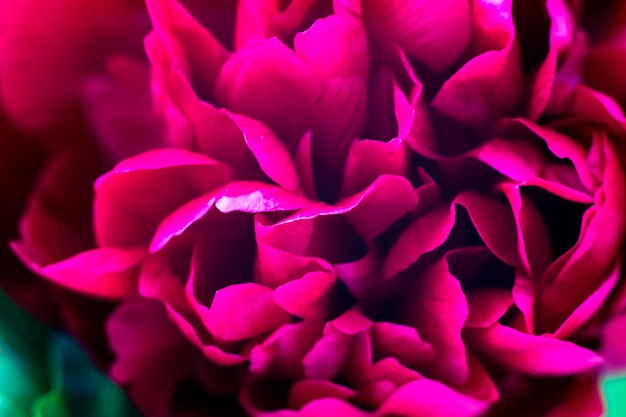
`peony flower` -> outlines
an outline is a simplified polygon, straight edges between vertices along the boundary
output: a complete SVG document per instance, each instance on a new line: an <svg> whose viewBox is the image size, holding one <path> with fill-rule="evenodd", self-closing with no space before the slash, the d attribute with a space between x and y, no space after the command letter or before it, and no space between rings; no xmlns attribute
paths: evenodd
<svg viewBox="0 0 626 417"><path fill-rule="evenodd" d="M56 285L95 298L120 301L105 328L115 358L110 372L148 415L363 416L599 416L603 410L595 379L619 344L610 342L610 327L622 309L623 246L626 227L624 115L613 99L595 90L584 69L594 61L584 42L590 30L579 17L579 10L562 1L535 2L467 0L437 2L389 0L189 2L146 0L152 31L144 38L149 67L128 57L111 60L106 70L84 82L86 119L100 147L88 148L104 161L116 163L93 183L93 199L83 197L94 209L70 203L77 226L43 223L51 208L34 204L24 214L20 239L12 247L29 268ZM63 186L94 177L73 177L86 169L60 163L40 179ZM150 73L150 95L144 82ZM78 153L67 160L84 161Z"/></svg>
<svg viewBox="0 0 626 417"><path fill-rule="evenodd" d="M2 314L2 321L0 325L0 362L3 372L3 378L0 384L0 409L4 415L41 417L50 415L61 416L86 415L101 416L135 416L137 412L120 390L100 372L95 369L79 346L66 335L58 334L50 331L11 302L4 293L0 293L0 310Z"/></svg>

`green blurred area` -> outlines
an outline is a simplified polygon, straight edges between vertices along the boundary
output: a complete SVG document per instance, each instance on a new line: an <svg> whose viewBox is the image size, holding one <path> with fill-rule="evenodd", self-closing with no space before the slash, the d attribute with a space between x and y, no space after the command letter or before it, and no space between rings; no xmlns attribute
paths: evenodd
<svg viewBox="0 0 626 417"><path fill-rule="evenodd" d="M600 380L600 386L603 398L605 409L604 417L626 417L626 370L619 373L612 373L603 375Z"/></svg>
<svg viewBox="0 0 626 417"><path fill-rule="evenodd" d="M69 337L50 330L15 305L4 293L0 292L0 416L5 417L135 417L140 415L121 390L96 368L78 345Z"/></svg>

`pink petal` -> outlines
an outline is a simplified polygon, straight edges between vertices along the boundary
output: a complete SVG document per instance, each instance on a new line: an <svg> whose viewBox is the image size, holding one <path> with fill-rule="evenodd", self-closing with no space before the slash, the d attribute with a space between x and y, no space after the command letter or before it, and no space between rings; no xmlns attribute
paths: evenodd
<svg viewBox="0 0 626 417"><path fill-rule="evenodd" d="M336 398L342 400L348 400L356 393L350 389L329 381L313 379L304 379L296 382L291 389L289 397L289 407L295 409L299 409L311 402L318 399L331 398Z"/></svg>
<svg viewBox="0 0 626 417"><path fill-rule="evenodd" d="M471 350L468 350L467 355L469 370L468 378L465 384L455 387L458 391L460 393L476 399L488 402L494 402L498 400L500 396L498 387L489 374L481 362Z"/></svg>
<svg viewBox="0 0 626 417"><path fill-rule="evenodd" d="M614 149L606 138L600 138L596 145L601 150L604 160L602 187L596 191L595 198L596 204L585 213L579 239L575 246L562 257L562 262L553 264L545 273L543 279L544 285L538 292L536 318L538 327L556 330L573 311L578 306L606 280L614 261L619 256L626 227L626 220L623 215L626 210L626 199L620 190L626 189L626 179Z"/></svg>
<svg viewBox="0 0 626 417"><path fill-rule="evenodd" d="M409 181L404 177L388 175L384 175L379 177L368 187L360 193L352 197L339 201L335 206L346 211L346 218L366 240L371 241L385 231L394 223L417 206L417 197L413 188Z"/></svg>
<svg viewBox="0 0 626 417"><path fill-rule="evenodd" d="M216 191L197 198L191 201L172 213L163 220L154 234L150 246L151 252L155 252L166 246L171 239L182 234L194 224L206 216L213 207L223 213L236 212L252 213L263 212L296 210L308 204L308 200L290 193L278 187L262 183L241 181L230 183L226 186Z"/></svg>
<svg viewBox="0 0 626 417"><path fill-rule="evenodd" d="M151 151L126 160L117 165L113 170L98 179L95 185L94 219L96 234L100 246L130 246L147 245L160 221L177 208L189 200L225 183L231 177L231 171L224 165L201 155L178 149L166 149Z"/></svg>
<svg viewBox="0 0 626 417"><path fill-rule="evenodd" d="M380 262L378 254L372 250L366 253L363 257L352 262L334 263L333 268L340 280L345 284L352 295L358 299L365 297L370 291L372 287L380 279L378 268Z"/></svg>
<svg viewBox="0 0 626 417"><path fill-rule="evenodd" d="M494 199L487 198L471 191L467 191L458 195L455 200L466 208L473 224L488 248L505 263L514 266L520 265L520 260L516 248L516 229L515 220L511 212L510 208Z"/></svg>
<svg viewBox="0 0 626 417"><path fill-rule="evenodd" d="M149 254L144 260L140 272L138 290L139 294L146 298L156 299L176 308L184 309L189 307L185 297L184 284L181 278L175 268L172 261L163 253Z"/></svg>
<svg viewBox="0 0 626 417"><path fill-rule="evenodd" d="M443 417L471 417L481 415L488 405L484 402L461 394L441 383L430 379L423 378L407 383L390 396L378 411L377 415L383 416L388 415L416 416Z"/></svg>
<svg viewBox="0 0 626 417"><path fill-rule="evenodd" d="M316 303L320 301L325 295L329 294L336 281L336 277L332 272L316 271L307 273L300 278L286 283L274 290L274 300L283 309L291 314L304 318Z"/></svg>
<svg viewBox="0 0 626 417"><path fill-rule="evenodd" d="M332 415L339 415L347 417L367 417L371 415L339 399L333 398L325 398L310 402L301 409L301 416L312 417L324 417Z"/></svg>
<svg viewBox="0 0 626 417"><path fill-rule="evenodd" d="M191 372L193 361L193 351L177 330L168 320L165 311L160 303L138 298L129 298L111 315L106 330L113 350L117 355L110 372L113 379L119 383L130 385L130 393L134 400L155 415L165 415L168 411L176 388L183 378Z"/></svg>
<svg viewBox="0 0 626 417"><path fill-rule="evenodd" d="M295 53L275 39L266 40L234 55L225 65L220 76L217 95L220 103L231 110L262 121L283 140L290 151L294 150L298 141L306 131L312 131L312 154L314 165L325 169L315 173L318 185L337 181L342 171L345 156L353 139L357 136L364 122L366 106L366 81L369 59L364 32L358 20L348 15L336 15L318 21L307 31L298 35L294 41Z"/></svg>
<svg viewBox="0 0 626 417"><path fill-rule="evenodd" d="M509 369L526 374L538 376L563 376L593 370L602 364L602 358L592 351L570 342L557 339L549 335L538 336L525 334L506 326L497 323L486 329L477 329L472 331L470 339L473 346L501 365Z"/></svg>
<svg viewBox="0 0 626 417"><path fill-rule="evenodd" d="M377 322L372 325L370 332L372 339L373 348L376 356L383 357L393 357L403 364L412 367L434 360L435 352L431 345L423 340L414 328L393 323L387 322Z"/></svg>
<svg viewBox="0 0 626 417"><path fill-rule="evenodd" d="M469 314L464 327L489 327L503 317L509 307L514 303L510 291L494 289L484 289L486 290L473 291L466 294Z"/></svg>
<svg viewBox="0 0 626 417"><path fill-rule="evenodd" d="M469 3L463 0L434 4L427 1L418 1L396 0L391 1L367 0L362 3L363 17L369 33L376 42L385 43L397 43L408 55L436 71L442 71L448 68L460 55L466 47L471 37L471 15Z"/></svg>
<svg viewBox="0 0 626 417"><path fill-rule="evenodd" d="M468 317L468 305L458 280L450 273L448 264L445 258L439 260L419 275L415 280L411 288L402 312L402 322L416 328L420 336L426 341L431 344L436 354L435 359L430 363L421 367L439 380L451 385L464 383L468 376L468 365L465 345L461 337L461 331Z"/></svg>
<svg viewBox="0 0 626 417"><path fill-rule="evenodd" d="M528 185L537 185L555 194L574 201L591 202L590 192L585 187L578 176L574 167L567 165L548 161L547 155L531 143L508 138L510 139L492 139L474 151L478 159L517 182L522 182Z"/></svg>
<svg viewBox="0 0 626 417"><path fill-rule="evenodd" d="M574 311L559 328L555 333L555 337L563 339L568 338L592 319L595 315L601 311L606 304L611 294L613 294L619 279L619 275L621 268L621 262L617 262L612 271L609 275L605 282L600 285L597 290L590 294Z"/></svg>
<svg viewBox="0 0 626 417"><path fill-rule="evenodd" d="M383 175L408 176L408 157L406 145L401 139L395 138L386 143L374 140L365 140L357 141L353 143L349 153L346 165L342 188L340 195L346 197L358 193L370 185L379 177Z"/></svg>
<svg viewBox="0 0 626 417"><path fill-rule="evenodd" d="M214 344L216 342L207 331L200 319L195 316L188 314L183 314L168 305L165 305L169 319L175 324L178 329L190 343L196 347L211 363L219 366L232 367L244 363L248 360L247 356L237 353L231 353L227 352L218 346Z"/></svg>
<svg viewBox="0 0 626 417"><path fill-rule="evenodd" d="M388 279L407 269L412 264L418 260L422 255L431 251L443 244L447 238L454 225L455 219L455 206L441 205L417 218L400 236L391 249L383 265L383 276Z"/></svg>
<svg viewBox="0 0 626 417"><path fill-rule="evenodd" d="M520 186L515 186L508 184L503 184L501 187L510 203L512 208L515 219L517 239L517 248L523 265L527 275L532 283L537 281L553 260L553 255L550 243L551 239L548 233L545 223L538 210L529 198L520 193Z"/></svg>
<svg viewBox="0 0 626 417"><path fill-rule="evenodd" d="M256 282L271 288L275 288L288 283L292 280L310 273L316 273L320 272L325 273L332 274L332 267L326 262L320 259L307 257L298 256L263 243L257 233L257 247L255 265L255 282ZM261 215L255 218L255 224L261 231L265 220Z"/></svg>
<svg viewBox="0 0 626 417"><path fill-rule="evenodd" d="M276 304L273 299L273 290L254 283L245 283L226 287L216 292L210 308L206 313L204 319L210 332L217 338L226 341L238 341L261 335L275 329L289 321L289 315Z"/></svg>
<svg viewBox="0 0 626 417"><path fill-rule="evenodd" d="M303 359L303 364L306 378L311 378L331 380L338 375L346 359L350 346L351 336L345 334L336 330L331 330L324 335L312 348Z"/></svg>
<svg viewBox="0 0 626 417"><path fill-rule="evenodd" d="M21 244L30 260L42 266L70 257L80 252L94 247L92 227L93 180L106 168L98 151L90 146L82 146L68 146L52 155L46 167L40 172L38 181L33 188L29 201L19 225Z"/></svg>
<svg viewBox="0 0 626 417"><path fill-rule="evenodd" d="M112 161L116 162L151 149L160 148L164 146L160 121L155 112L150 91L150 67L142 62L133 60L123 56L117 56L108 61L107 75L91 77L86 83L84 88L87 104L88 117L93 126L98 140Z"/></svg>
<svg viewBox="0 0 626 417"><path fill-rule="evenodd" d="M606 410L604 399L600 391L600 385L597 380L597 376L593 374L579 376L568 390L564 398L561 399L558 404L546 417L567 417L571 416L584 417L597 417L611 410Z"/></svg>
<svg viewBox="0 0 626 417"><path fill-rule="evenodd" d="M51 281L59 285L72 290L94 296L108 298L121 298L136 291L137 282L140 264L146 254L145 249L141 248L118 249L112 248L100 248L80 253L72 257L59 262L50 264L43 267L30 261L19 244L14 244L14 249L31 270Z"/></svg>
<svg viewBox="0 0 626 417"><path fill-rule="evenodd" d="M322 324L314 320L306 320L300 323L284 325L278 329L261 343L254 346L250 353L250 372L256 375L274 376L296 379L304 377L304 369L302 361L305 356L322 335Z"/></svg>
<svg viewBox="0 0 626 417"><path fill-rule="evenodd" d="M415 371L399 363L397 359L390 357L386 357L374 363L370 369L369 378L372 380L377 380L384 379L392 381L397 386L401 386L411 381L421 378L421 375Z"/></svg>
<svg viewBox="0 0 626 417"><path fill-rule="evenodd" d="M480 54L467 63L444 83L432 102L433 108L453 119L481 129L496 119L513 111L521 96L522 76L518 53L512 42L514 31L511 6L513 2L509 1L476 1L473 8L474 20L477 25L474 30L473 48Z"/></svg>
<svg viewBox="0 0 626 417"><path fill-rule="evenodd" d="M227 53L217 40L197 22L177 0L148 0L147 5L152 21L156 35L162 43L171 61L177 63L185 73L201 96L209 97L213 95L215 82L222 65L227 58Z"/></svg>
<svg viewBox="0 0 626 417"><path fill-rule="evenodd" d="M232 115L233 120L241 131L245 142L248 147L253 153L261 168L267 175L270 178L288 191L299 192L300 188L299 183L299 179L293 162L287 150L284 145L274 134L274 133L258 121L242 116Z"/></svg>
<svg viewBox="0 0 626 417"><path fill-rule="evenodd" d="M300 181L301 186L306 196L314 200L318 200L317 192L315 188L315 184L313 168L311 136L311 132L309 131L304 134L300 140L294 156L294 160Z"/></svg>
<svg viewBox="0 0 626 417"><path fill-rule="evenodd" d="M626 314L621 313L612 317L604 324L601 333L601 342L600 353L610 367L616 370L622 370L626 364L626 340L623 336L626 329Z"/></svg>
<svg viewBox="0 0 626 417"><path fill-rule="evenodd" d="M367 331L371 327L372 323L358 308L351 308L331 322L333 328L347 335L353 335Z"/></svg>
<svg viewBox="0 0 626 417"><path fill-rule="evenodd" d="M3 81L0 97L6 110L19 125L30 130L37 130L71 126L75 127L82 83L90 72L96 72L108 53L115 51L140 50L142 37L148 28L142 5L138 2L98 0L85 2L71 0L45 1L20 0L9 3L3 2L0 6L0 25L3 29L0 38L0 77ZM47 141L59 141L59 135L44 135ZM60 135L63 141L71 140L68 136Z"/></svg>

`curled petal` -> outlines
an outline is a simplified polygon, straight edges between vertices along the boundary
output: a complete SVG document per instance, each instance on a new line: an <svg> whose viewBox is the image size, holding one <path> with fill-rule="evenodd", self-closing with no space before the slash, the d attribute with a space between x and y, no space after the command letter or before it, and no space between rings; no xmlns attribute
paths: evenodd
<svg viewBox="0 0 626 417"><path fill-rule="evenodd" d="M15 244L14 249L33 271L55 283L69 289L94 296L108 298L121 298L136 291L137 282L140 264L146 254L145 249L141 248L118 249L112 248L100 248L80 253L72 257L59 262L46 265L42 267L30 261L19 244Z"/></svg>
<svg viewBox="0 0 626 417"><path fill-rule="evenodd" d="M233 182L213 192L197 198L184 205L172 213L163 220L154 234L150 246L152 252L158 251L167 245L170 240L182 234L194 224L204 218L209 211L214 207L222 213L236 212L253 213L296 210L310 203L303 197L292 194L279 187L257 182Z"/></svg>
<svg viewBox="0 0 626 417"><path fill-rule="evenodd" d="M461 394L438 381L425 378L421 378L403 385L391 395L378 411L377 415L384 416L388 415L407 416L427 415L434 417L447 417L451 416L470 417L481 415L489 403Z"/></svg>
<svg viewBox="0 0 626 417"><path fill-rule="evenodd" d="M549 335L536 336L523 333L506 326L497 323L488 328L473 330L470 334L471 344L477 349L487 354L495 361L509 369L526 374L540 376L561 376L574 374L591 370L598 368L603 362L602 358L594 352L570 342L557 339Z"/></svg>
<svg viewBox="0 0 626 417"><path fill-rule="evenodd" d="M226 287L216 292L210 308L204 315L204 319L210 332L218 339L226 341L237 341L261 335L270 331L289 321L289 315L274 302L272 290L254 283L245 283Z"/></svg>
<svg viewBox="0 0 626 417"><path fill-rule="evenodd" d="M419 217L405 230L392 247L383 265L383 277L390 278L405 270L424 254L433 250L443 244L449 235L455 221L455 205L448 206L442 205Z"/></svg>
<svg viewBox="0 0 626 417"><path fill-rule="evenodd" d="M163 149L150 151L123 161L106 174L98 179L95 186L94 221L98 243L102 246L131 246L148 244L160 221L177 208L189 200L225 183L231 176L231 170L225 165L198 154L178 149Z"/></svg>

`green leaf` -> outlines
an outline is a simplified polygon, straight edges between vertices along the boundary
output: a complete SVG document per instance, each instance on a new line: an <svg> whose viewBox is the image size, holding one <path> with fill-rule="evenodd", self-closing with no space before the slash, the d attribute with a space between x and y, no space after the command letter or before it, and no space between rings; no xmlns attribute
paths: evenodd
<svg viewBox="0 0 626 417"><path fill-rule="evenodd" d="M121 390L96 368L86 354L69 336L60 334L49 329L15 305L5 294L0 292L0 416L17 417L135 417L140 415Z"/></svg>

